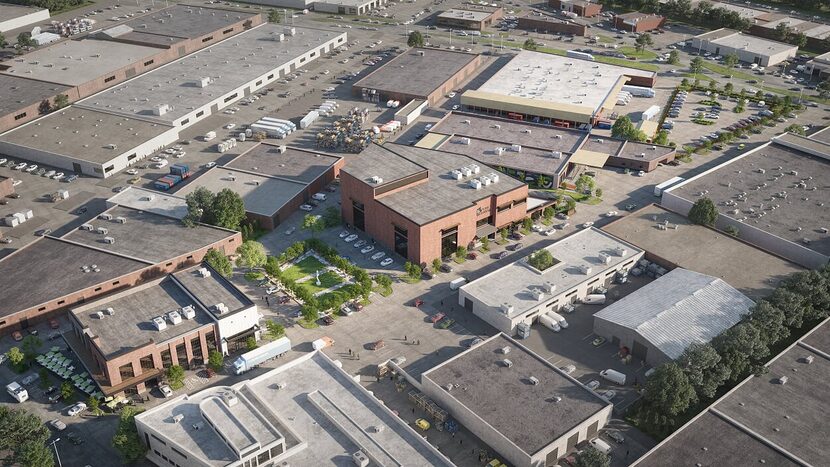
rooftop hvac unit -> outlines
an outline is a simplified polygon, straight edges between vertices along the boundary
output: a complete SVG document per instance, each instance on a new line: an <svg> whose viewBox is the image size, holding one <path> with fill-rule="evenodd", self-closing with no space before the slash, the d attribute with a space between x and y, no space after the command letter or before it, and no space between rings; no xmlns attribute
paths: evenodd
<svg viewBox="0 0 830 467"><path fill-rule="evenodd" d="M532 130L528 128L529 129L525 129L524 128L523 133L530 134L532 133Z"/></svg>
<svg viewBox="0 0 830 467"><path fill-rule="evenodd" d="M117 145L115 144L110 143L105 146L105 148L112 150L113 150L117 149Z"/></svg>
<svg viewBox="0 0 830 467"><path fill-rule="evenodd" d="M540 383L539 379L534 376L531 376L527 379L529 379L530 383L534 385L538 385Z"/></svg>
<svg viewBox="0 0 830 467"><path fill-rule="evenodd" d="M553 151L552 150L551 155L554 159L560 159L562 155L563 154L559 151Z"/></svg>
<svg viewBox="0 0 830 467"><path fill-rule="evenodd" d="M153 114L157 116L162 116L169 112L171 108L169 104L162 104L157 106L152 109Z"/></svg>
<svg viewBox="0 0 830 467"><path fill-rule="evenodd" d="M556 290L556 285L550 282L546 282L546 283L542 285L542 290L547 293L552 295Z"/></svg>
<svg viewBox="0 0 830 467"><path fill-rule="evenodd" d="M195 82L196 87L204 88L210 85L211 83L211 78L209 77L202 77L198 79Z"/></svg>
<svg viewBox="0 0 830 467"><path fill-rule="evenodd" d="M496 147L494 151L496 155L501 156L504 152L506 150L502 147Z"/></svg>
<svg viewBox="0 0 830 467"><path fill-rule="evenodd" d="M200 277L207 278L211 276L211 271L204 267L201 268L197 270Z"/></svg>
<svg viewBox="0 0 830 467"><path fill-rule="evenodd" d="M496 172L492 173L491 173L488 175L491 180L494 184L499 182L499 177L498 173L494 173Z"/></svg>
<svg viewBox="0 0 830 467"><path fill-rule="evenodd" d="M276 151L280 154L285 153L287 150L287 146L285 145L281 145L277 147Z"/></svg>
<svg viewBox="0 0 830 467"><path fill-rule="evenodd" d="M221 393L221 397L228 407L232 407L236 405L239 401L237 395L230 391L226 391Z"/></svg>
<svg viewBox="0 0 830 467"><path fill-rule="evenodd" d="M141 198L142 201L152 201L155 199L155 195L153 194L149 194Z"/></svg>
<svg viewBox="0 0 830 467"><path fill-rule="evenodd" d="M777 380L778 384L785 385L788 381L788 377L786 376L782 376Z"/></svg>
<svg viewBox="0 0 830 467"><path fill-rule="evenodd" d="M171 311L167 313L167 318L170 322L171 324L176 325L181 323L182 321L181 315L176 311Z"/></svg>
<svg viewBox="0 0 830 467"><path fill-rule="evenodd" d="M97 311L96 314L97 318L100 319L104 319L104 315L103 311Z"/></svg>
<svg viewBox="0 0 830 467"><path fill-rule="evenodd" d="M284 27L283 31L284 35L289 36L295 36L296 34L296 29L293 27Z"/></svg>
<svg viewBox="0 0 830 467"><path fill-rule="evenodd" d="M472 169L469 167L461 167L463 168L459 169L465 177L468 177L472 175Z"/></svg>
<svg viewBox="0 0 830 467"><path fill-rule="evenodd" d="M99 215L99 218L103 220L110 220L114 217L109 213L103 213Z"/></svg>
<svg viewBox="0 0 830 467"><path fill-rule="evenodd" d="M118 223L125 224L127 221L126 217L120 216L119 216L115 218L115 221Z"/></svg>
<svg viewBox="0 0 830 467"><path fill-rule="evenodd" d="M521 152L522 150L522 146L518 144L512 144L511 146L511 150L515 152Z"/></svg>
<svg viewBox="0 0 830 467"><path fill-rule="evenodd" d="M493 127L495 129L500 129L501 127L501 125L499 124L494 124Z"/></svg>
<svg viewBox="0 0 830 467"><path fill-rule="evenodd" d="M281 390L286 388L287 387L287 383L285 381L281 381L277 383L277 389L279 389Z"/></svg>
<svg viewBox="0 0 830 467"><path fill-rule="evenodd" d="M373 176L371 179L372 183L376 184L380 184L384 181L383 180L380 176Z"/></svg>
<svg viewBox="0 0 830 467"><path fill-rule="evenodd" d="M532 288L531 293L536 301L543 301L545 297L545 293L541 290L537 289L533 289Z"/></svg>
<svg viewBox="0 0 830 467"><path fill-rule="evenodd" d="M513 362L511 360L507 359L503 359L502 362L503 366L509 368L513 366Z"/></svg>
<svg viewBox="0 0 830 467"><path fill-rule="evenodd" d="M505 355L510 353L511 348L508 346L506 346L499 349L500 353L505 354Z"/></svg>
<svg viewBox="0 0 830 467"><path fill-rule="evenodd" d="M470 138L466 137L462 137L460 140L460 143L464 145L470 145L471 143L471 142Z"/></svg>
<svg viewBox="0 0 830 467"><path fill-rule="evenodd" d="M808 355L800 359L801 362L806 364L810 364L813 363L814 359L814 356L812 355Z"/></svg>
<svg viewBox="0 0 830 467"><path fill-rule="evenodd" d="M586 265L581 265L579 268L579 269L584 275L588 275L592 272L592 268L590 266Z"/></svg>
<svg viewBox="0 0 830 467"><path fill-rule="evenodd" d="M172 418L174 422L175 423L179 423L184 419L184 415L180 413L173 416Z"/></svg>
<svg viewBox="0 0 830 467"><path fill-rule="evenodd" d="M481 181L477 179L474 179L469 181L469 186L477 190L481 189L482 185L482 183Z"/></svg>
<svg viewBox="0 0 830 467"><path fill-rule="evenodd" d="M188 305L184 307L182 307L181 312L180 314L186 319L190 320L195 318L195 307L192 305Z"/></svg>
<svg viewBox="0 0 830 467"><path fill-rule="evenodd" d="M167 328L167 325L165 320L161 317L154 317L152 321L158 331L161 331Z"/></svg>
<svg viewBox="0 0 830 467"><path fill-rule="evenodd" d="M367 455L362 451L356 451L352 456L354 462L356 466L361 467L367 467L369 464L369 459Z"/></svg>
<svg viewBox="0 0 830 467"><path fill-rule="evenodd" d="M607 254L603 252L599 252L598 256L600 263L607 265L611 263L611 257Z"/></svg>
<svg viewBox="0 0 830 467"><path fill-rule="evenodd" d="M483 186L488 186L492 183L491 182L490 178L486 176L482 176L480 179Z"/></svg>
<svg viewBox="0 0 830 467"><path fill-rule="evenodd" d="M79 230L92 231L94 227L93 226L92 224L85 223L79 226Z"/></svg>
<svg viewBox="0 0 830 467"><path fill-rule="evenodd" d="M619 247L615 247L614 251L616 255L622 257L626 256L627 252L627 251L624 247L618 246Z"/></svg>
<svg viewBox="0 0 830 467"><path fill-rule="evenodd" d="M105 235L108 233L108 229L104 227L98 227L97 229L97 233Z"/></svg>
<svg viewBox="0 0 830 467"><path fill-rule="evenodd" d="M214 309L220 314L227 313L229 310L227 306L223 303L219 303L214 306Z"/></svg>
<svg viewBox="0 0 830 467"><path fill-rule="evenodd" d="M506 303L504 303L500 305L500 310L505 314L511 314L513 311L513 305Z"/></svg>
<svg viewBox="0 0 830 467"><path fill-rule="evenodd" d="M478 174L480 171L480 166L479 166L476 164L471 164L469 167L471 170L473 174Z"/></svg>
<svg viewBox="0 0 830 467"><path fill-rule="evenodd" d="M603 144L604 142L604 140L599 138L594 141L599 144Z"/></svg>
<svg viewBox="0 0 830 467"><path fill-rule="evenodd" d="M114 309L115 308L109 307L104 310L106 314L110 316L114 316L115 312Z"/></svg>
<svg viewBox="0 0 830 467"><path fill-rule="evenodd" d="M106 236L108 237L104 237L103 241L107 244L113 244L115 243L115 239L114 237Z"/></svg>

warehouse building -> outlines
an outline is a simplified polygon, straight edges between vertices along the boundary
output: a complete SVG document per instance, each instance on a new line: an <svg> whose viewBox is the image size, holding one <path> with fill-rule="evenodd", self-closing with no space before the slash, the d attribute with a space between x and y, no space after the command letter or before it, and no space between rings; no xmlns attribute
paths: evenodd
<svg viewBox="0 0 830 467"><path fill-rule="evenodd" d="M365 15L382 6L387 4L387 0L324 0L313 2L313 10L317 12L332 13L342 15Z"/></svg>
<svg viewBox="0 0 830 467"><path fill-rule="evenodd" d="M477 71L481 63L480 55L443 49L427 48L414 48L405 51L363 77L352 86L352 94L371 102L385 102L389 100L400 100L402 105L414 99L426 100L430 106L434 105L450 92L459 86ZM434 66L438 62L442 66Z"/></svg>
<svg viewBox="0 0 830 467"><path fill-rule="evenodd" d="M599 119L613 110L622 88L625 84L649 87L654 87L657 73L611 65L570 57L566 57L522 50L478 89L465 91L460 98L465 109L513 119L564 127L584 127L595 124Z"/></svg>
<svg viewBox="0 0 830 467"><path fill-rule="evenodd" d="M0 332L24 329L64 312L67 308L114 291L160 277L164 274L199 263L210 248L230 255L242 241L240 233L202 224L192 229L184 226L179 217L170 217L152 212L157 199L164 205L186 206L185 199L141 189L130 188L147 194L137 197L134 208L114 205L91 222L84 224L60 238L46 236L0 259L0 276L5 277L7 286L0 288Z"/></svg>
<svg viewBox="0 0 830 467"><path fill-rule="evenodd" d="M622 31L641 33L655 30L660 28L665 24L666 18L661 15L637 12L637 11L614 16L613 23L614 27Z"/></svg>
<svg viewBox="0 0 830 467"><path fill-rule="evenodd" d="M779 33L776 29L781 24L785 24L791 35L803 34L807 41L804 48L811 50L827 51L829 47L827 40L830 39L830 24L823 22L819 22L820 18L817 16L812 16L812 21L808 19L795 17L785 13L771 12L758 16L749 29L749 33L758 36L774 40L779 37Z"/></svg>
<svg viewBox="0 0 830 467"><path fill-rule="evenodd" d="M36 81L21 77L0 74L0 133L30 121L48 112L45 102L51 108L55 102L55 98L59 95L71 95L72 87L46 82Z"/></svg>
<svg viewBox="0 0 830 467"><path fill-rule="evenodd" d="M253 379L241 381L231 386L215 386L190 395L182 395L137 415L135 420L140 438L147 447L147 459L158 465L175 464L182 467L276 465L312 466L331 465L400 465L450 467L454 465L430 443L343 370L339 361L333 361L319 350L299 357Z"/></svg>
<svg viewBox="0 0 830 467"><path fill-rule="evenodd" d="M824 182L830 169L830 131L824 130L808 137L785 133L774 138L770 142L699 174L663 192L661 204L670 210L686 215L698 198L707 197L714 201L719 213L716 225L720 230L730 226L737 229L742 240L808 268L820 268L830 263L830 209L830 194Z"/></svg>
<svg viewBox="0 0 830 467"><path fill-rule="evenodd" d="M511 338L500 333L422 374L422 390L463 425L510 464L517 467L552 466L583 442L597 437L598 431L608 423L612 414L612 404Z"/></svg>
<svg viewBox="0 0 830 467"><path fill-rule="evenodd" d="M808 62L808 69L811 76L815 76L821 80L830 77L830 52L814 57L814 58Z"/></svg>
<svg viewBox="0 0 830 467"><path fill-rule="evenodd" d="M233 285L208 265L201 264L127 289L69 310L73 331L64 335L74 352L78 355L103 395L108 396L141 394L161 383L166 369L177 364L186 369L194 369L206 364L210 351L219 350L226 354L230 345L236 350L250 336L259 337L259 315L256 305Z"/></svg>
<svg viewBox="0 0 830 467"><path fill-rule="evenodd" d="M556 311L566 304L576 303L597 288L609 286L619 271L629 271L644 254L642 250L603 231L589 227L545 247L553 256L554 264L542 272L529 265L527 257L489 273L459 288L459 305L509 336L515 335L519 323L532 324L541 315L551 311Z"/></svg>
<svg viewBox="0 0 830 467"><path fill-rule="evenodd" d="M364 232L397 254L417 264L430 263L433 259L451 256L459 246L468 246L477 239L494 235L498 229L511 226L529 215L527 185L509 177L497 175L464 155L394 144L381 145L372 145L350 161L341 171L341 210L343 221Z"/></svg>
<svg viewBox="0 0 830 467"><path fill-rule="evenodd" d="M782 466L824 466L830 455L830 445L825 442L830 436L830 426L826 422L826 409L830 392L830 357L830 321L825 320L815 328L770 361L760 376L751 375L631 465L637 467L661 467L669 465L740 465L759 464Z"/></svg>
<svg viewBox="0 0 830 467"><path fill-rule="evenodd" d="M479 5L474 3L463 3L458 6L449 10L439 13L435 19L435 25L442 27L446 27L454 29L473 30L481 31L492 26L504 16L504 9L500 6Z"/></svg>
<svg viewBox="0 0 830 467"><path fill-rule="evenodd" d="M795 57L798 51L798 47L793 45L783 43L744 34L738 31L722 28L692 37L692 48L716 55L724 56L734 54L738 56L740 61L765 67L774 66L790 58Z"/></svg>
<svg viewBox="0 0 830 467"><path fill-rule="evenodd" d="M653 367L675 360L693 343L706 343L739 322L755 303L721 279L681 268L677 268L621 299L607 306L594 315L594 333L608 339L614 348L624 349L634 357Z"/></svg>
<svg viewBox="0 0 830 467"><path fill-rule="evenodd" d="M232 160L223 167L215 167L181 189L176 195L185 196L201 186L215 192L228 188L242 196L248 219L260 227L271 231L283 222L303 204L308 202L314 194L320 192L338 176L345 161L340 157L299 149L267 144L259 144Z"/></svg>
<svg viewBox="0 0 830 467"><path fill-rule="evenodd" d="M519 17L517 27L519 29L544 34L561 34L577 36L586 36L587 32L587 28L586 24L561 19L543 14L537 15L529 13Z"/></svg>
<svg viewBox="0 0 830 467"><path fill-rule="evenodd" d="M21 5L5 3L0 3L0 33L2 33L48 21L50 17L50 13L48 9L32 7Z"/></svg>
<svg viewBox="0 0 830 467"><path fill-rule="evenodd" d="M580 17L592 17L600 14L602 10L602 5L598 3L587 0L549 0L548 5L553 8L563 12L568 12Z"/></svg>

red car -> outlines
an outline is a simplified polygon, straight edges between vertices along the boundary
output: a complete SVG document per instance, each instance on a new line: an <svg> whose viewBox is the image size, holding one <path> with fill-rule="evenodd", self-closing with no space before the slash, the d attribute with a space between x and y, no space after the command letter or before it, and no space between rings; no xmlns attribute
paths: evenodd
<svg viewBox="0 0 830 467"><path fill-rule="evenodd" d="M441 320L445 317L445 314L440 312L436 314L431 316L429 318L432 323L436 323Z"/></svg>
<svg viewBox="0 0 830 467"><path fill-rule="evenodd" d="M476 260L478 255L476 252L469 252L467 255L467 259L474 260Z"/></svg>
<svg viewBox="0 0 830 467"><path fill-rule="evenodd" d="M54 329L58 329L60 326L59 322L55 319L51 319L50 318L49 323L50 328Z"/></svg>
<svg viewBox="0 0 830 467"><path fill-rule="evenodd" d="M14 331L12 334L12 338L16 341L22 341L23 337L22 333L18 331Z"/></svg>
<svg viewBox="0 0 830 467"><path fill-rule="evenodd" d="M420 307L424 303L422 299L415 299L414 304L415 307Z"/></svg>

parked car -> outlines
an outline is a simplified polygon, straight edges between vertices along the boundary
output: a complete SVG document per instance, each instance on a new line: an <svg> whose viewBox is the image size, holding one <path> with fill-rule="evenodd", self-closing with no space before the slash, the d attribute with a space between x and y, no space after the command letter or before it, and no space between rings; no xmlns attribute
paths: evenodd
<svg viewBox="0 0 830 467"><path fill-rule="evenodd" d="M350 243L354 241L358 238L358 235L356 234L351 234L344 239L345 242Z"/></svg>
<svg viewBox="0 0 830 467"><path fill-rule="evenodd" d="M622 444L626 441L623 435L617 431L607 431L606 434L610 439L614 441L618 444Z"/></svg>
<svg viewBox="0 0 830 467"><path fill-rule="evenodd" d="M159 389L164 398L168 398L172 396L173 396L173 392L172 388L168 385L164 384L160 386L159 385Z"/></svg>
<svg viewBox="0 0 830 467"><path fill-rule="evenodd" d="M521 243L517 243L508 246L507 249L511 251L517 251L523 248L523 244Z"/></svg>
<svg viewBox="0 0 830 467"><path fill-rule="evenodd" d="M436 323L441 320L445 317L445 314L440 312L430 316L429 319L432 323Z"/></svg>
<svg viewBox="0 0 830 467"><path fill-rule="evenodd" d="M443 272L446 273L451 273L453 272L453 268L448 264L446 263L442 263L439 269Z"/></svg>
<svg viewBox="0 0 830 467"><path fill-rule="evenodd" d="M570 364L559 368L562 371L568 375L572 374L576 369L575 365Z"/></svg>
<svg viewBox="0 0 830 467"><path fill-rule="evenodd" d="M66 435L72 444L76 445L80 445L85 443L85 440L79 435L75 432L71 431L66 434Z"/></svg>
<svg viewBox="0 0 830 467"><path fill-rule="evenodd" d="M445 318L445 319L438 323L438 327L442 329L447 329L452 326L455 322L456 321L450 318Z"/></svg>
<svg viewBox="0 0 830 467"><path fill-rule="evenodd" d="M596 347L598 347L605 343L606 339L605 337L599 336L592 341L592 345Z"/></svg>
<svg viewBox="0 0 830 467"><path fill-rule="evenodd" d="M368 243L366 240L359 240L355 242L353 246L356 248L361 248Z"/></svg>
<svg viewBox="0 0 830 467"><path fill-rule="evenodd" d="M313 210L313 206L309 204L302 204L299 208L300 210L309 212Z"/></svg>
<svg viewBox="0 0 830 467"><path fill-rule="evenodd" d="M325 316L320 320L322 321L324 325L330 325L334 324L334 319L330 316Z"/></svg>
<svg viewBox="0 0 830 467"><path fill-rule="evenodd" d="M386 254L383 252L378 252L371 256L371 259L374 261L378 261L382 259Z"/></svg>
<svg viewBox="0 0 830 467"><path fill-rule="evenodd" d="M430 426L431 426L429 422L423 418L419 418L415 421L415 425L422 430L425 431L429 430Z"/></svg>
<svg viewBox="0 0 830 467"><path fill-rule="evenodd" d="M506 258L509 254L507 251L501 251L496 255L496 259L502 259Z"/></svg>
<svg viewBox="0 0 830 467"><path fill-rule="evenodd" d="M86 404L82 402L79 402L74 405L68 410L68 414L70 417L74 417L82 412L87 409L87 408Z"/></svg>
<svg viewBox="0 0 830 467"><path fill-rule="evenodd" d="M463 346L467 348L471 348L483 342L484 341L480 338L476 337L477 338L473 338L466 340L463 344Z"/></svg>
<svg viewBox="0 0 830 467"><path fill-rule="evenodd" d="M380 266L385 267L389 266L393 263L393 259L391 257L387 257L380 262Z"/></svg>

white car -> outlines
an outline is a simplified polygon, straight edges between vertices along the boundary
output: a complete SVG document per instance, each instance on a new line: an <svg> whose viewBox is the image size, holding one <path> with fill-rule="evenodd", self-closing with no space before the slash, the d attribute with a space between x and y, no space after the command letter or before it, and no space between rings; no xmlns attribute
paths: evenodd
<svg viewBox="0 0 830 467"><path fill-rule="evenodd" d="M618 215L618 212L614 210L613 210L605 213L605 216L608 217L613 217Z"/></svg>
<svg viewBox="0 0 830 467"><path fill-rule="evenodd" d="M588 228L593 226L594 224L594 222L588 221L590 222L586 222L583 224L582 225L583 228Z"/></svg>
<svg viewBox="0 0 830 467"><path fill-rule="evenodd" d="M7 159L5 158L0 158L0 166L5 165L7 163Z"/></svg>
<svg viewBox="0 0 830 467"><path fill-rule="evenodd" d="M54 170L50 170L48 171L42 175L43 177L50 178L55 175L56 171Z"/></svg>
<svg viewBox="0 0 830 467"><path fill-rule="evenodd" d="M137 169L132 168L125 171L125 173L129 175L137 175L138 171Z"/></svg>
<svg viewBox="0 0 830 467"><path fill-rule="evenodd" d="M305 211L309 211L309 212L313 210L313 206L312 206L308 204L304 204L300 206L299 209Z"/></svg>
<svg viewBox="0 0 830 467"><path fill-rule="evenodd" d="M381 262L380 264L382 267L386 267L392 264L393 263L393 259L391 258L387 258L382 261Z"/></svg>
<svg viewBox="0 0 830 467"><path fill-rule="evenodd" d="M275 286L271 286L266 290L266 294L268 295L272 295L278 291L279 289Z"/></svg>
<svg viewBox="0 0 830 467"><path fill-rule="evenodd" d="M205 163L205 168L209 169L215 167L217 165L216 162L211 161L206 164Z"/></svg>
<svg viewBox="0 0 830 467"><path fill-rule="evenodd" d="M561 371L568 375L572 374L576 369L576 367L575 366L571 364L572 365L567 365L560 368Z"/></svg>
<svg viewBox="0 0 830 467"><path fill-rule="evenodd" d="M35 164L32 164L26 168L25 171L26 172L30 173L36 170L39 167Z"/></svg>
<svg viewBox="0 0 830 467"><path fill-rule="evenodd" d="M285 231L286 236L287 235L291 235L296 231L296 227L293 226L291 227Z"/></svg>
<svg viewBox="0 0 830 467"><path fill-rule="evenodd" d="M344 238L350 235L350 232L346 230L344 230L339 234L339 238Z"/></svg>
<svg viewBox="0 0 830 467"><path fill-rule="evenodd" d="M550 236L555 234L556 233L556 229L555 228L551 228L544 231L540 233L545 236Z"/></svg>
<svg viewBox="0 0 830 467"><path fill-rule="evenodd" d="M166 148L164 152L171 155L175 153L176 151L172 148Z"/></svg>
<svg viewBox="0 0 830 467"><path fill-rule="evenodd" d="M593 380L591 381L585 385L588 389L595 390L600 386L600 382L597 380Z"/></svg>
<svg viewBox="0 0 830 467"><path fill-rule="evenodd" d="M360 240L356 242L355 242L353 246L356 248L360 248L367 244L368 242L365 240Z"/></svg>
<svg viewBox="0 0 830 467"><path fill-rule="evenodd" d="M644 177L645 175L645 171L640 170L637 175L639 177Z"/></svg>
<svg viewBox="0 0 830 467"><path fill-rule="evenodd" d="M53 176L52 179L55 180L59 181L63 179L65 176L66 175L62 172L59 172Z"/></svg>
<svg viewBox="0 0 830 467"><path fill-rule="evenodd" d="M21 163L13 167L13 170L22 170L28 165L25 163Z"/></svg>
<svg viewBox="0 0 830 467"><path fill-rule="evenodd" d="M453 111L458 110L459 110L460 106L458 105L453 105L452 108Z"/></svg>
<svg viewBox="0 0 830 467"><path fill-rule="evenodd" d="M345 242L350 243L354 241L358 238L358 235L356 234L351 234L344 239Z"/></svg>
<svg viewBox="0 0 830 467"><path fill-rule="evenodd" d="M371 245L368 245L361 249L361 253L366 254L372 252L375 248L375 247Z"/></svg>
<svg viewBox="0 0 830 467"><path fill-rule="evenodd" d="M78 403L74 405L69 409L68 414L69 416L73 417L79 414L88 408L86 404L82 402L78 402Z"/></svg>
<svg viewBox="0 0 830 467"><path fill-rule="evenodd" d="M62 431L66 429L66 424L60 420L58 419L54 419L49 422L50 426L57 431Z"/></svg>
<svg viewBox="0 0 830 467"><path fill-rule="evenodd" d="M386 253L382 252L378 252L371 256L371 258L373 261L377 261L384 257Z"/></svg>
<svg viewBox="0 0 830 467"><path fill-rule="evenodd" d="M232 130L236 125L234 123L230 123L226 125L225 126L224 128L228 130Z"/></svg>
<svg viewBox="0 0 830 467"><path fill-rule="evenodd" d="M158 156L154 156L153 158L152 156L150 160L153 162L159 162L163 159L162 158Z"/></svg>
<svg viewBox="0 0 830 467"><path fill-rule="evenodd" d="M164 398L172 397L171 396L173 395L173 391L171 387L165 384L158 387Z"/></svg>

